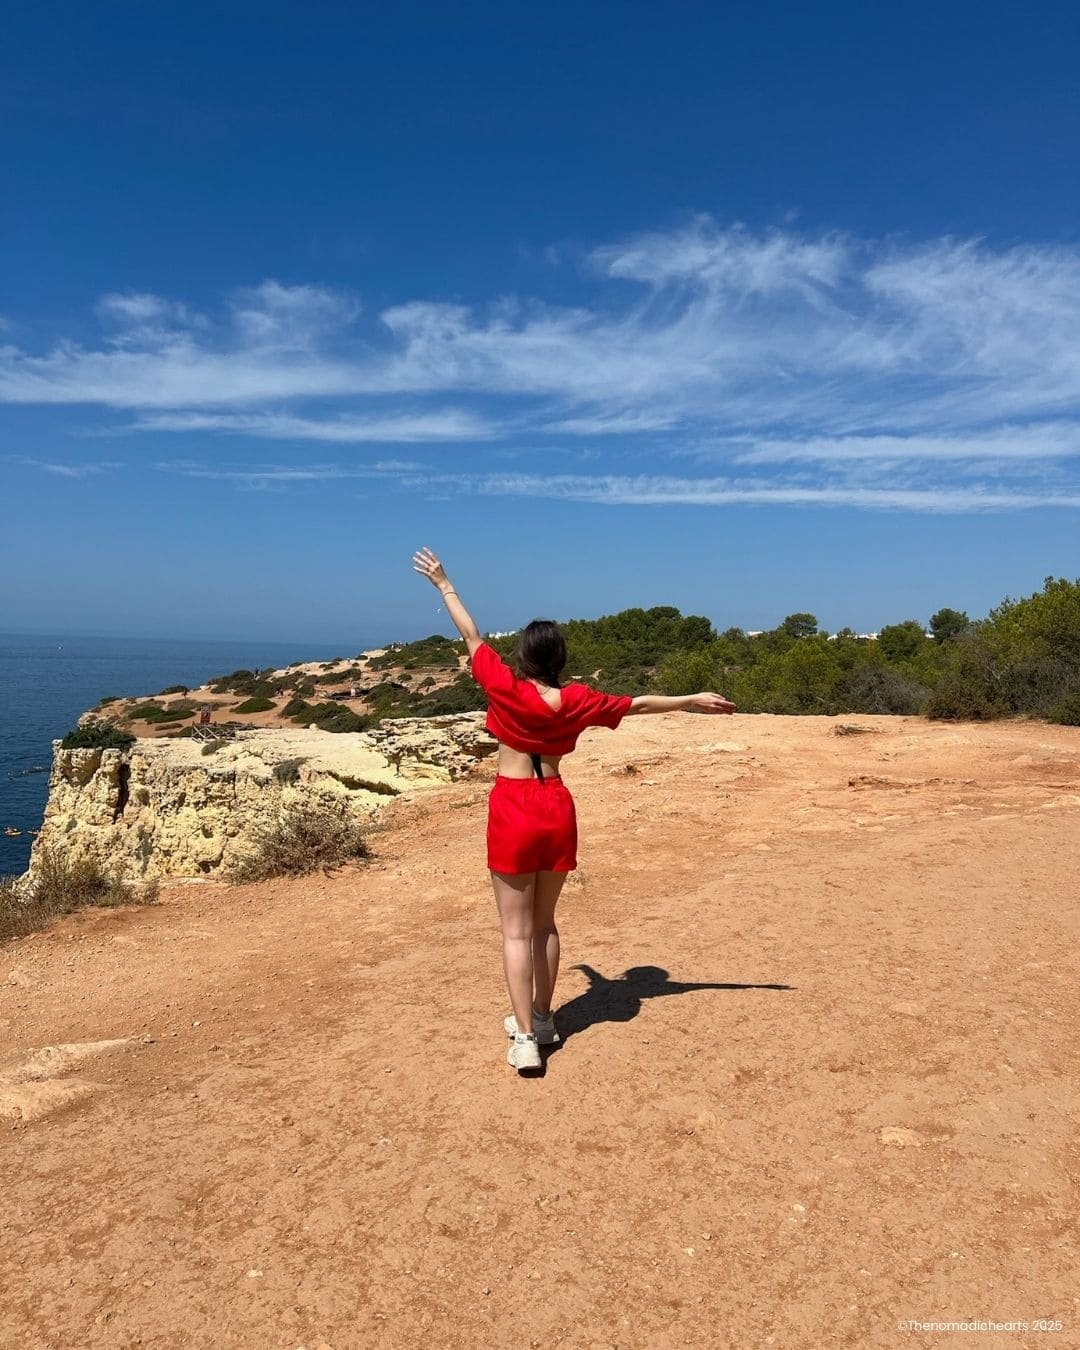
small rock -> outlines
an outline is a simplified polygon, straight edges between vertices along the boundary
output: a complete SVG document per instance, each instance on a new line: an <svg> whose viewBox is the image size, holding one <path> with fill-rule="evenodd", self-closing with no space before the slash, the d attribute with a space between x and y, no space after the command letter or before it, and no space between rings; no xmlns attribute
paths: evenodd
<svg viewBox="0 0 1080 1350"><path fill-rule="evenodd" d="M903 1147L921 1147L922 1139L916 1131L901 1127L883 1127L879 1134L881 1144Z"/></svg>

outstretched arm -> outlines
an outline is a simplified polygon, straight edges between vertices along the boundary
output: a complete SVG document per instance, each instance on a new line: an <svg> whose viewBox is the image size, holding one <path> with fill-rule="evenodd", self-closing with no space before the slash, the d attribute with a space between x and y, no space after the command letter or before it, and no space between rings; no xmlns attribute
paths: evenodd
<svg viewBox="0 0 1080 1350"><path fill-rule="evenodd" d="M719 694L707 692L677 696L645 695L634 697L627 715L651 714L678 711L686 711L709 714L732 714L735 710L735 705Z"/></svg>
<svg viewBox="0 0 1080 1350"><path fill-rule="evenodd" d="M430 549L425 547L413 556L414 570L428 579L442 594L447 611L467 646L470 659L482 640L474 620L464 606L446 574L442 564Z"/></svg>

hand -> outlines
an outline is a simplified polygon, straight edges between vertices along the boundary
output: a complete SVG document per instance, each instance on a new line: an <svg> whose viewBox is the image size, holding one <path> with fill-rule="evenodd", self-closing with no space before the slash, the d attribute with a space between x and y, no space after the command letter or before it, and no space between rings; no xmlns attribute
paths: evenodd
<svg viewBox="0 0 1080 1350"><path fill-rule="evenodd" d="M431 550L425 547L413 555L414 570L427 578L437 588L441 590L449 581L442 564Z"/></svg>
<svg viewBox="0 0 1080 1350"><path fill-rule="evenodd" d="M718 694L710 692L702 692L692 696L689 711L708 714L732 714L735 710L735 704Z"/></svg>

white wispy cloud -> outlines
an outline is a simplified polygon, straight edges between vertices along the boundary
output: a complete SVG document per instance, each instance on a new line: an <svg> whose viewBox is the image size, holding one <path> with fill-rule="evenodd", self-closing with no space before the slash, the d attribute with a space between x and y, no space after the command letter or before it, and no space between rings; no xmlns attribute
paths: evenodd
<svg viewBox="0 0 1080 1350"><path fill-rule="evenodd" d="M460 479L458 486L487 494L550 498L610 505L693 505L708 506L749 504L824 505L856 507L866 509L953 513L1023 509L1039 507L1080 507L1080 490L1065 494L1044 492L1006 492L983 486L912 489L880 487L865 488L841 484L820 487L770 482L734 481L723 478L679 478L666 476L568 475L483 475Z"/></svg>
<svg viewBox="0 0 1080 1350"><path fill-rule="evenodd" d="M804 440L756 440L749 445L729 444L713 452L740 464L782 463L796 461L821 462L851 462L855 461L900 463L922 461L1043 461L1080 456L1080 424L1058 421L1017 426L1010 425L973 432L942 435L811 437Z"/></svg>
<svg viewBox="0 0 1080 1350"><path fill-rule="evenodd" d="M106 461L75 463L65 463L40 459L30 456L9 454L1 457L4 461L38 469L44 472L63 477L74 479L80 479L110 472L123 467L122 462Z"/></svg>
<svg viewBox="0 0 1080 1350"><path fill-rule="evenodd" d="M645 506L804 505L850 507L869 510L958 514L1055 507L1080 508L1080 486L1035 490L1021 485L979 481L952 484L939 482L905 487L859 482L857 477L818 484L795 480L780 481L749 477L682 477L663 475L485 473L481 472L438 472L419 462L389 460L358 468L332 464L295 466L277 465L225 468L186 462L163 462L156 467L166 472L245 485L282 485L353 478L382 478L411 493L423 492L428 499L450 499L455 495L472 494L583 502L606 506Z"/></svg>
<svg viewBox="0 0 1080 1350"><path fill-rule="evenodd" d="M592 443L607 457L648 454L651 468L690 454L771 474L798 464L817 480L790 492L923 492L917 466L937 465L945 501L950 488L970 496L973 465L1017 506L1042 501L1045 473L1056 474L1057 501L1069 500L1080 454L1080 248L1028 244L1003 247L972 239L902 240L726 228L700 216L679 228L643 234L597 248L586 258L577 306L555 306L525 297L450 304L417 297L367 315L348 293L273 280L229 295L209 318L183 302L143 292L102 298L102 341L35 349L0 346L0 402L93 405L134 412L134 429L346 444L476 442L481 448ZM825 475L842 463L889 482L836 484Z"/></svg>
<svg viewBox="0 0 1080 1350"><path fill-rule="evenodd" d="M344 479L391 477L400 479L404 475L411 475L425 466L408 461L379 461L367 466L345 466L333 464L298 465L257 465L224 467L188 461L162 461L156 467L161 471L185 477L237 483L274 483L279 484L330 481Z"/></svg>
<svg viewBox="0 0 1080 1350"><path fill-rule="evenodd" d="M346 415L321 419L281 413L240 414L226 413L181 412L144 415L135 421L132 428L138 430L180 432L209 431L260 438L349 443L394 443L485 440L497 435L497 426L480 417L460 409L449 408L426 412L382 416Z"/></svg>
<svg viewBox="0 0 1080 1350"><path fill-rule="evenodd" d="M317 348L322 339L350 326L360 313L360 304L354 297L321 287L308 285L286 285L274 280L269 280L256 287L239 292L232 305L232 320L242 342L258 349L309 350Z"/></svg>
<svg viewBox="0 0 1080 1350"><path fill-rule="evenodd" d="M677 427L678 423L673 413L628 410L621 412L599 412L571 417L545 424L544 431L551 433L561 433L582 437L601 436L608 437L668 430Z"/></svg>

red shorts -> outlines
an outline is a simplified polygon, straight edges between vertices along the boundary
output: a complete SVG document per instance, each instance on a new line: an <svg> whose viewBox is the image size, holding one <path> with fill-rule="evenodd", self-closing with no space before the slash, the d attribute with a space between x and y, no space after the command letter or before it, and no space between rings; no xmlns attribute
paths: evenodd
<svg viewBox="0 0 1080 1350"><path fill-rule="evenodd" d="M577 827L575 805L570 792L559 777L519 779L498 775L489 796L487 831L487 867L493 871L514 874L525 874L543 870L564 872L576 869Z"/></svg>

